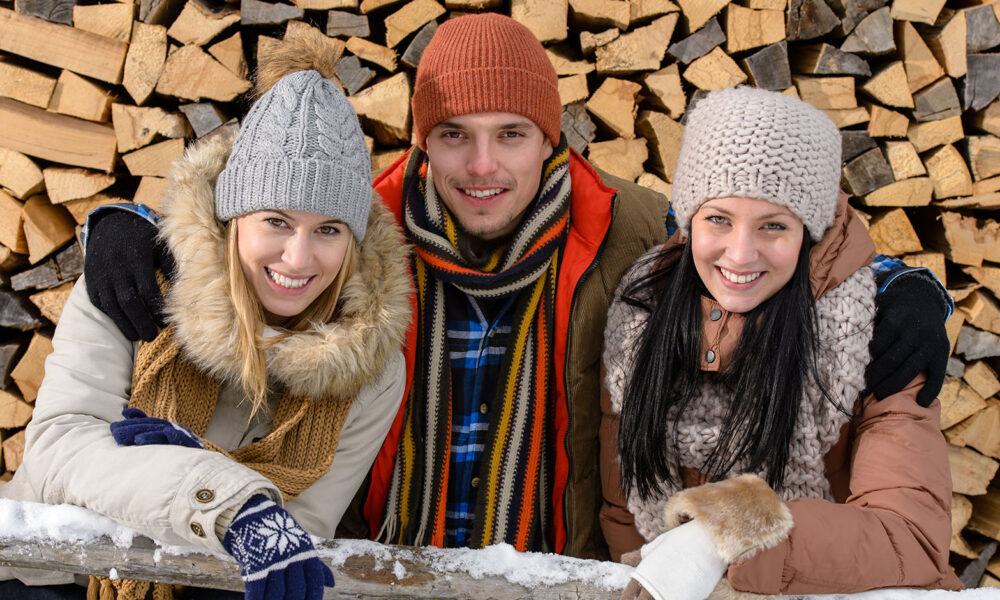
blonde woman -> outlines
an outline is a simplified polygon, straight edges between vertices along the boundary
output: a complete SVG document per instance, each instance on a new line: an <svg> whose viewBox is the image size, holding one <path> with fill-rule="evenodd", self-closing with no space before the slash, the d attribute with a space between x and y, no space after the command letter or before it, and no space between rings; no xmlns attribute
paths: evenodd
<svg viewBox="0 0 1000 600"><path fill-rule="evenodd" d="M391 216L372 195L369 158L356 115L336 85L315 70L299 70L302 58L277 66L292 73L265 77L274 83L251 108L238 135L218 135L195 145L173 166L162 206L161 238L176 258L176 269L166 286L167 327L151 342L131 343L106 315L91 305L83 279L73 290L57 329L27 440L24 464L1 495L22 500L74 504L94 510L161 542L229 553L241 564L247 598L320 598L334 577L317 556L308 534L330 538L372 463L402 399L407 375L400 347L410 318L405 244ZM103 598L144 598L150 583L94 579L90 592ZM9 573L30 582L61 583L49 574ZM170 586L154 584L154 598L171 597Z"/></svg>

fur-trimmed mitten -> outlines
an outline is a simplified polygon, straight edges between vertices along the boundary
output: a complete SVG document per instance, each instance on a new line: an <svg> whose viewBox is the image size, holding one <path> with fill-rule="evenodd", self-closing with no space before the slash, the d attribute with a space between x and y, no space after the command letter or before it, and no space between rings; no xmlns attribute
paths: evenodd
<svg viewBox="0 0 1000 600"><path fill-rule="evenodd" d="M656 600L704 600L710 597L730 564L748 559L758 552L776 545L787 538L793 526L792 516L788 508L766 482L754 475L743 475L735 478L683 490L671 497L665 510L665 521L669 530L641 548L642 558L632 578L642 587L630 583L622 599L640 598L643 591Z"/></svg>

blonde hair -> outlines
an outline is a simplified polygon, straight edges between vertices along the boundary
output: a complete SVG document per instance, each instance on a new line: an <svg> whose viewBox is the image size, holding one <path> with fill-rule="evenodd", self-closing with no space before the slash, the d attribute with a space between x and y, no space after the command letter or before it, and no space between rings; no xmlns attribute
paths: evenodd
<svg viewBox="0 0 1000 600"><path fill-rule="evenodd" d="M355 238L351 235L342 265L337 275L328 287L302 312L285 320L278 328L284 331L277 337L263 338L260 333L265 320L263 307L246 278L239 258L237 219L233 219L225 224L226 244L225 266L228 272L230 293L233 303L239 337L235 351L241 360L240 382L245 394L252 400L251 419L265 403L268 389L265 349L297 331L304 331L314 324L323 324L331 322L336 318L341 289L354 272L357 252Z"/></svg>

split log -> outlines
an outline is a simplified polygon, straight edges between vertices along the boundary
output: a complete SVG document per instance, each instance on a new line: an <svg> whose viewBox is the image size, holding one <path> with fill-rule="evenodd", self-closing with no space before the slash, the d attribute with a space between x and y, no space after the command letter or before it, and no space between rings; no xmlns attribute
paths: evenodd
<svg viewBox="0 0 1000 600"><path fill-rule="evenodd" d="M793 67L797 73L815 75L847 75L867 77L871 76L871 71L867 62L857 55L843 51L827 43L820 43L800 47L794 52Z"/></svg>
<svg viewBox="0 0 1000 600"><path fill-rule="evenodd" d="M956 79L965 75L967 70L966 53L966 21L964 11L953 11L945 8L941 13L941 18L936 23L936 27L925 30L924 39L940 64L948 75Z"/></svg>
<svg viewBox="0 0 1000 600"><path fill-rule="evenodd" d="M889 7L883 7L869 14L856 26L841 46L842 51L874 56L881 56L895 51L896 47L893 37L893 26Z"/></svg>
<svg viewBox="0 0 1000 600"><path fill-rule="evenodd" d="M60 205L68 210L78 225L83 225L89 212L101 205L120 202L126 202L127 200L99 193L87 198L68 201ZM140 182L140 190L142 186Z"/></svg>
<svg viewBox="0 0 1000 600"><path fill-rule="evenodd" d="M643 136L652 147L650 162L657 175L668 182L672 181L684 129L683 125L675 121L665 114L653 111L641 111L638 116L636 124L637 131Z"/></svg>
<svg viewBox="0 0 1000 600"><path fill-rule="evenodd" d="M966 24L966 48L967 54L975 54L995 47L1000 45L1000 22L992 4L986 4L981 6L964 9Z"/></svg>
<svg viewBox="0 0 1000 600"><path fill-rule="evenodd" d="M116 143L114 129L108 125L56 114L6 98L0 98L0 120L5 126L0 130L0 146L32 156L60 163L110 172L114 166L116 153L115 149Z"/></svg>
<svg viewBox="0 0 1000 600"><path fill-rule="evenodd" d="M926 86L944 76L945 72L927 45L920 36L915 27L908 22L902 21L895 24L895 38L901 54L910 91L914 92Z"/></svg>
<svg viewBox="0 0 1000 600"><path fill-rule="evenodd" d="M135 5L131 3L115 3L111 4L77 5L73 9L73 24L75 28L120 41L126 43L130 43L133 27L133 22L135 14Z"/></svg>
<svg viewBox="0 0 1000 600"><path fill-rule="evenodd" d="M399 73L348 98L358 115L372 125L377 141L390 147L408 144L410 138L410 111L409 100L411 96L411 86L407 73Z"/></svg>
<svg viewBox="0 0 1000 600"><path fill-rule="evenodd" d="M1000 267L966 267L961 270L979 283L991 291L1000 298Z"/></svg>
<svg viewBox="0 0 1000 600"><path fill-rule="evenodd" d="M166 60L167 42L167 29L160 25L151 25L140 22L136 22L133 29L132 38L124 66L123 85L135 102L140 105L144 104L154 90Z"/></svg>
<svg viewBox="0 0 1000 600"><path fill-rule="evenodd" d="M366 14L373 11L378 10L396 5L404 0L362 0L360 6L361 12Z"/></svg>
<svg viewBox="0 0 1000 600"><path fill-rule="evenodd" d="M580 32L580 41L581 53L586 57L590 57L594 56L596 49L609 43L619 37L621 32L616 28L612 28L600 33L594 33L587 31Z"/></svg>
<svg viewBox="0 0 1000 600"><path fill-rule="evenodd" d="M0 147L0 185L12 194L15 198L22 199L39 192L43 189L44 185L42 173L38 166L27 156L19 152Z"/></svg>
<svg viewBox="0 0 1000 600"><path fill-rule="evenodd" d="M966 140L967 155L969 159L969 164L975 181L981 181L1000 174L1000 138L993 136L968 136ZM974 188L973 193L977 193Z"/></svg>
<svg viewBox="0 0 1000 600"><path fill-rule="evenodd" d="M926 169L923 164L912 143L908 141L887 141L885 144L885 152L894 176L897 181L904 180L913 177L917 177L926 174Z"/></svg>
<svg viewBox="0 0 1000 600"><path fill-rule="evenodd" d="M963 326L959 334L957 342L954 349L955 353L963 355L966 360L973 360L981 358L994 357L1000 356L1000 336L996 335L970 327Z"/></svg>
<svg viewBox="0 0 1000 600"><path fill-rule="evenodd" d="M568 0L548 0L544 2L537 2L530 0L511 0L510 16L528 28L541 43L558 42L567 39L567 30Z"/></svg>
<svg viewBox="0 0 1000 600"><path fill-rule="evenodd" d="M25 443L25 433L22 429L12 436L4 440L2 444L4 463L7 470L13 472L17 470L22 462Z"/></svg>
<svg viewBox="0 0 1000 600"><path fill-rule="evenodd" d="M116 175L92 171L87 169L60 167L48 167L43 172L46 192L50 201L55 204L60 204L67 201L89 197L105 189L115 183Z"/></svg>
<svg viewBox="0 0 1000 600"><path fill-rule="evenodd" d="M911 123L906 133L906 137L914 146L918 153L922 153L937 146L954 143L962 139L964 135L961 118L959 116L933 121Z"/></svg>
<svg viewBox="0 0 1000 600"><path fill-rule="evenodd" d="M679 17L677 13L671 13L657 19L648 25L634 30L595 50L597 72L604 74L623 74L644 71L654 71L660 68ZM721 49L715 48L721 53Z"/></svg>
<svg viewBox="0 0 1000 600"><path fill-rule="evenodd" d="M0 8L0 50L23 56L39 62L68 70L109 83L120 83L128 45L120 41L77 29L18 14L6 8Z"/></svg>
<svg viewBox="0 0 1000 600"><path fill-rule="evenodd" d="M1000 94L1000 54L978 54L967 56L968 71L962 85L963 105L968 110L980 110L995 100Z"/></svg>
<svg viewBox="0 0 1000 600"><path fill-rule="evenodd" d="M789 0L788 7L787 40L792 41L807 40L821 37L832 31L840 25L840 20L827 3L822 0Z"/></svg>
<svg viewBox="0 0 1000 600"><path fill-rule="evenodd" d="M347 8L358 9L359 0L293 0L293 4L306 10L325 10Z"/></svg>
<svg viewBox="0 0 1000 600"><path fill-rule="evenodd" d="M912 95L909 90L906 74L902 61L894 61L872 76L860 89L880 103L895 107L913 108L914 104Z"/></svg>
<svg viewBox="0 0 1000 600"><path fill-rule="evenodd" d="M74 284L73 282L66 282L56 287L33 294L29 296L29 300L37 307L42 315L54 324L58 324L61 313L65 304L68 299Z"/></svg>
<svg viewBox="0 0 1000 600"><path fill-rule="evenodd" d="M698 88L707 91L715 91L738 85L746 81L747 76L731 58L723 52L721 48L717 47L706 55L692 62L690 66L683 72L683 77Z"/></svg>
<svg viewBox="0 0 1000 600"><path fill-rule="evenodd" d="M112 96L107 89L67 70L63 70L54 89L48 109L55 112L95 122L107 122L109 119Z"/></svg>
<svg viewBox="0 0 1000 600"><path fill-rule="evenodd" d="M913 94L914 109L913 114L916 121L924 121L937 120L961 115L962 109L952 81L949 77L943 76L940 80Z"/></svg>
<svg viewBox="0 0 1000 600"><path fill-rule="evenodd" d="M240 78L197 46L189 45L180 48L169 54L155 89L157 93L188 100L197 101L205 98L220 101L230 101L251 88L250 81Z"/></svg>
<svg viewBox="0 0 1000 600"><path fill-rule="evenodd" d="M931 204L934 185L928 177L916 177L895 182L884 186L871 192L862 198L861 203L866 206L889 207L901 207L924 206Z"/></svg>
<svg viewBox="0 0 1000 600"><path fill-rule="evenodd" d="M555 71L558 76L585 74L595 71L595 65L589 61L585 60L574 60L570 54L564 48L557 47L546 49L546 54Z"/></svg>
<svg viewBox="0 0 1000 600"><path fill-rule="evenodd" d="M357 15L349 12L334 10L328 12L325 34L332 37L336 36L353 37L367 37L370 33L370 27L367 15Z"/></svg>
<svg viewBox="0 0 1000 600"><path fill-rule="evenodd" d="M972 503L964 496L952 493L951 509L952 535L950 545L951 551L967 558L976 558L977 554L972 550L961 536L961 532L966 526L972 514Z"/></svg>
<svg viewBox="0 0 1000 600"><path fill-rule="evenodd" d="M855 108L837 109L828 109L823 111L832 122L840 129L860 124L869 122L869 112L863 107L853 107ZM870 132L865 135L871 136Z"/></svg>
<svg viewBox="0 0 1000 600"><path fill-rule="evenodd" d="M12 377L26 402L33 402L37 396L37 392L44 376L44 363L46 358L53 350L51 339L43 334L35 333L32 338L25 353L11 373Z"/></svg>
<svg viewBox="0 0 1000 600"><path fill-rule="evenodd" d="M928 239L933 241L938 250L944 252L948 259L957 264L976 267L981 266L984 259L993 262L1000 262L1000 223L986 219L981 225L976 218L949 211L943 211L937 221L941 229L928 231Z"/></svg>
<svg viewBox="0 0 1000 600"><path fill-rule="evenodd" d="M813 77L796 75L792 77L799 96L802 100L822 110L852 108L857 106L854 87L854 79L850 77Z"/></svg>
<svg viewBox="0 0 1000 600"><path fill-rule="evenodd" d="M941 407L941 429L948 429L960 423L969 417L986 408L987 404L984 398L962 380L954 377L947 377L938 396Z"/></svg>
<svg viewBox="0 0 1000 600"><path fill-rule="evenodd" d="M974 496L986 494L988 486L997 469L997 462L970 449L948 445L949 460L954 492ZM970 522L970 528L979 531L972 525L976 518L975 498L972 499L974 505L973 516Z"/></svg>
<svg viewBox="0 0 1000 600"><path fill-rule="evenodd" d="M23 204L4 191L0 189L0 244L18 253L27 254L28 248L23 229Z"/></svg>
<svg viewBox="0 0 1000 600"><path fill-rule="evenodd" d="M583 103L579 102L568 105L563 108L561 119L561 128L567 137L568 145L578 152L583 153L596 135L596 126L590 118Z"/></svg>
<svg viewBox="0 0 1000 600"><path fill-rule="evenodd" d="M847 162L867 151L877 147L875 141L864 131L841 131L842 145L842 162Z"/></svg>
<svg viewBox="0 0 1000 600"><path fill-rule="evenodd" d="M344 87L348 96L352 96L367 84L375 75L375 71L362 65L359 58L352 55L341 58L338 62L334 72Z"/></svg>
<svg viewBox="0 0 1000 600"><path fill-rule="evenodd" d="M900 21L909 21L922 23L930 25L934 24L945 3L945 0L894 0L891 5L890 14L893 20Z"/></svg>
<svg viewBox="0 0 1000 600"><path fill-rule="evenodd" d="M215 105L210 102L203 102L205 103L183 104L179 106L180 111L184 114L196 137L200 138L221 126L227 120L225 116Z"/></svg>
<svg viewBox="0 0 1000 600"><path fill-rule="evenodd" d="M407 47L400 60L406 65L414 69L418 67L419 62L426 47L436 32L437 26L437 21L432 20L421 28Z"/></svg>
<svg viewBox="0 0 1000 600"><path fill-rule="evenodd" d="M874 215L869 225L869 233L875 243L876 251L881 254L896 255L922 251L923 247L913 227L902 208L895 208L885 213Z"/></svg>
<svg viewBox="0 0 1000 600"><path fill-rule="evenodd" d="M166 25L172 23L183 9L184 0L139 0L139 20L147 24L160 25Z"/></svg>
<svg viewBox="0 0 1000 600"><path fill-rule="evenodd" d="M694 60L703 56L726 41L726 36L718 22L717 17L712 17L704 26L685 38L670 45L667 51L670 55L683 64L688 64Z"/></svg>
<svg viewBox="0 0 1000 600"><path fill-rule="evenodd" d="M361 59L379 66L389 72L393 72L396 70L397 54L394 50L371 42L362 38L352 37L347 40L346 46L347 50Z"/></svg>
<svg viewBox="0 0 1000 600"><path fill-rule="evenodd" d="M674 63L663 69L643 76L643 82L648 95L647 99L656 107L666 112L673 119L679 119L685 110L687 101L683 88L677 64Z"/></svg>
<svg viewBox="0 0 1000 600"><path fill-rule="evenodd" d="M874 148L853 159L843 167L843 181L848 191L855 196L864 196L876 190L893 182L892 170L879 148Z"/></svg>
<svg viewBox="0 0 1000 600"><path fill-rule="evenodd" d="M410 35L428 23L435 20L445 12L445 8L433 0L415 0L406 4L400 9L385 19L386 35L386 43L388 47L393 48Z"/></svg>
<svg viewBox="0 0 1000 600"><path fill-rule="evenodd" d="M117 103L112 106L112 116L119 152L125 152L148 145L158 136L169 138L183 138L191 135L192 131L184 117L178 114L170 113L158 107L140 107Z"/></svg>
<svg viewBox="0 0 1000 600"><path fill-rule="evenodd" d="M636 94L642 89L639 84L624 80L610 77L605 80L594 94L586 103L586 107L599 122L609 128L616 136L631 139L635 137L635 118L637 113Z"/></svg>
<svg viewBox="0 0 1000 600"><path fill-rule="evenodd" d="M42 290L51 288L59 285L62 283L56 263L53 259L49 259L31 268L16 274L11 277L10 281L11 289L18 292L28 290Z"/></svg>
<svg viewBox="0 0 1000 600"><path fill-rule="evenodd" d="M220 9L215 9L207 5L200 0L187 0L182 11L167 31L168 36L183 45L192 44L201 46L211 41L233 24L240 23L241 13L234 8L225 6Z"/></svg>
<svg viewBox="0 0 1000 600"><path fill-rule="evenodd" d="M643 172L643 165L648 157L648 150L646 140L639 138L618 138L613 140L589 144L588 160L595 166L611 174L629 181L635 181Z"/></svg>
<svg viewBox="0 0 1000 600"><path fill-rule="evenodd" d="M586 101L590 95L586 75L579 74L559 78L558 83L558 88L561 106L580 101Z"/></svg>
<svg viewBox="0 0 1000 600"><path fill-rule="evenodd" d="M1000 136L1000 101L994 101L984 109L974 114L973 123L975 126L985 132Z"/></svg>
<svg viewBox="0 0 1000 600"><path fill-rule="evenodd" d="M749 73L750 82L756 87L769 90L780 91L786 90L792 86L792 81L786 42L783 41L764 47L741 61L745 71ZM864 120L868 120L866 114Z"/></svg>
<svg viewBox="0 0 1000 600"><path fill-rule="evenodd" d="M867 128L868 133L873 137L906 137L908 131L910 126L910 121L906 116L900 113L871 102L864 102L863 106L869 111L869 124Z"/></svg>
<svg viewBox="0 0 1000 600"><path fill-rule="evenodd" d="M670 13L679 11L679 7L669 0L630 0L630 25L635 26ZM778 0L784 3L785 0Z"/></svg>
<svg viewBox="0 0 1000 600"><path fill-rule="evenodd" d="M783 10L755 10L743 7L736 4L728 4L725 14L726 52L731 54L784 41L785 33L785 19Z"/></svg>
<svg viewBox="0 0 1000 600"><path fill-rule="evenodd" d="M167 179L153 176L143 176L132 200L137 204L142 204L151 208L157 211L160 209L162 196L167 186Z"/></svg>
<svg viewBox="0 0 1000 600"><path fill-rule="evenodd" d="M40 328L43 324L36 307L25 297L12 291L0 288L0 326L20 331L30 331Z"/></svg>
<svg viewBox="0 0 1000 600"><path fill-rule="evenodd" d="M76 278L83 273L84 260L80 246L74 243L69 245L64 249L57 253L55 257L56 264L59 271L59 277L64 281L75 281Z"/></svg>
<svg viewBox="0 0 1000 600"><path fill-rule="evenodd" d="M980 329L994 333L1000 334L1000 308L990 295L976 289L965 299L961 303L961 308L966 314L968 323Z"/></svg>
<svg viewBox="0 0 1000 600"><path fill-rule="evenodd" d="M15 394L4 390L0 390L0 428L4 428L8 429L24 427L30 421L33 411L33 407Z"/></svg>
<svg viewBox="0 0 1000 600"><path fill-rule="evenodd" d="M51 204L45 195L37 195L29 198L23 206L25 238L28 246L29 262L36 263L53 252L74 237L76 224L66 209L61 206Z"/></svg>
<svg viewBox="0 0 1000 600"><path fill-rule="evenodd" d="M569 0L571 22L574 27L579 29L611 26L623 30L629 27L631 16L631 11L629 3L606 0Z"/></svg>
<svg viewBox="0 0 1000 600"><path fill-rule="evenodd" d="M17 65L0 57L0 96L11 98L27 104L43 108L47 108L56 84L56 79L34 70Z"/></svg>
<svg viewBox="0 0 1000 600"><path fill-rule="evenodd" d="M4 245L0 244L0 272L11 272L23 268L28 265L26 256L15 252Z"/></svg>
<svg viewBox="0 0 1000 600"><path fill-rule="evenodd" d="M178 139L172 139L153 144L123 155L122 158L131 174L135 176L150 176L165 177L169 170L170 164L184 154L185 144L183 137Z"/></svg>
<svg viewBox="0 0 1000 600"><path fill-rule="evenodd" d="M934 182L934 197L939 199L960 196L970 195L972 191L972 183L971 176L964 160L958 150L953 145L944 145L925 157L924 162L929 176Z"/></svg>
<svg viewBox="0 0 1000 600"><path fill-rule="evenodd" d="M1000 491L996 488L989 488L987 493L970 499L973 506L973 511L968 526L971 530L996 540L1000 538Z"/></svg>
<svg viewBox="0 0 1000 600"><path fill-rule="evenodd" d="M0 344L0 389L7 389L12 383L10 373L19 358L23 349L23 344L15 341Z"/></svg>
<svg viewBox="0 0 1000 600"><path fill-rule="evenodd" d="M969 386L981 396L985 398L989 398L1000 392L1000 382L995 371L985 361L976 361L966 365L963 375L963 378ZM996 427L996 431L1000 435L1000 427Z"/></svg>
<svg viewBox="0 0 1000 600"><path fill-rule="evenodd" d="M77 0L15 0L14 7L17 13L27 16L36 17L54 23L59 23L67 25L72 25L73 9Z"/></svg>
<svg viewBox="0 0 1000 600"><path fill-rule="evenodd" d="M300 7L283 3L273 3L260 0L240 0L240 20L242 25L280 25L290 20L303 18L305 10Z"/></svg>
<svg viewBox="0 0 1000 600"><path fill-rule="evenodd" d="M406 152L407 148L398 148L390 150L377 151L372 154L372 177L376 176L396 161Z"/></svg>
<svg viewBox="0 0 1000 600"><path fill-rule="evenodd" d="M699 29L721 10L730 3L726 0L678 0L677 3L680 7L681 11L686 18L687 22L687 27L689 31L695 31Z"/></svg>

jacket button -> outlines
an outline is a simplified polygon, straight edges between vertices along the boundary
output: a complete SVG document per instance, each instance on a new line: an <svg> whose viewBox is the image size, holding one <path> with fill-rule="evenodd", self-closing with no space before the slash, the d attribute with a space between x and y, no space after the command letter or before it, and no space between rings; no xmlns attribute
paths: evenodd
<svg viewBox="0 0 1000 600"><path fill-rule="evenodd" d="M478 488L478 487L480 480L478 477L474 477L471 481L471 486L474 488Z"/></svg>
<svg viewBox="0 0 1000 600"><path fill-rule="evenodd" d="M716 357L716 353L712 350L708 350L705 355L705 358L706 362L711 363L715 361Z"/></svg>
<svg viewBox="0 0 1000 600"><path fill-rule="evenodd" d="M710 313L709 317L713 321L717 321L721 318L722 314L722 311L718 309L713 309Z"/></svg>
<svg viewBox="0 0 1000 600"><path fill-rule="evenodd" d="M190 525L191 531L196 535L200 537L205 537L205 533L203 528L200 524L196 522L192 522Z"/></svg>
<svg viewBox="0 0 1000 600"><path fill-rule="evenodd" d="M479 412L482 414L486 414L488 412L489 408L487 404L483 403L484 404L481 404L479 408Z"/></svg>
<svg viewBox="0 0 1000 600"><path fill-rule="evenodd" d="M206 489L200 489L195 494L195 499L199 502L204 503L208 503L214 500L214 492L210 490Z"/></svg>

